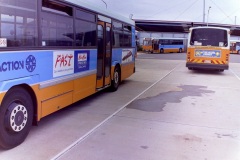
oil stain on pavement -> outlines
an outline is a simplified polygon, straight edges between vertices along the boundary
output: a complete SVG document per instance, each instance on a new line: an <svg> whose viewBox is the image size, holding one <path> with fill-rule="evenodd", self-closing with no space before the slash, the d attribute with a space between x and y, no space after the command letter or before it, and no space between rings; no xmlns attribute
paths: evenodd
<svg viewBox="0 0 240 160"><path fill-rule="evenodd" d="M161 112L168 102L169 103L180 103L182 98L191 96L196 97L201 97L205 94L212 94L216 92L214 91L208 90L206 86L185 85L184 85L180 86L177 87L181 88L181 91L171 91L165 92L153 97L149 97L141 99L136 100L127 106L127 108L140 110L150 112Z"/></svg>

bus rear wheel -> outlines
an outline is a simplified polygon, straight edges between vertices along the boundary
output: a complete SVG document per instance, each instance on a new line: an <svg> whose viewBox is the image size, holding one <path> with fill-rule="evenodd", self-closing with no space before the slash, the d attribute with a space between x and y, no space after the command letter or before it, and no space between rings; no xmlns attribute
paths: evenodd
<svg viewBox="0 0 240 160"><path fill-rule="evenodd" d="M23 142L27 136L31 128L33 119L33 104L31 98L31 97L27 91L21 87L14 87L7 92L3 100L2 104L0 108L0 146L4 149L9 149L13 148L17 146Z"/></svg>
<svg viewBox="0 0 240 160"><path fill-rule="evenodd" d="M182 48L180 48L179 51L179 53L182 53Z"/></svg>
<svg viewBox="0 0 240 160"><path fill-rule="evenodd" d="M160 52L160 53L164 53L164 51L161 47Z"/></svg>
<svg viewBox="0 0 240 160"><path fill-rule="evenodd" d="M120 84L121 78L121 74L119 66L116 66L114 70L113 79L111 82L110 91L114 92L115 91L117 90Z"/></svg>
<svg viewBox="0 0 240 160"><path fill-rule="evenodd" d="M238 50L237 53L240 54L240 50Z"/></svg>

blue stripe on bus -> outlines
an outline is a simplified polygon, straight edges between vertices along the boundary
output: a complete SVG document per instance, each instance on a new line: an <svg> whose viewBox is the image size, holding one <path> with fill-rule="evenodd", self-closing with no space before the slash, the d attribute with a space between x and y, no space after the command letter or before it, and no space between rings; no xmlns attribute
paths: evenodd
<svg viewBox="0 0 240 160"><path fill-rule="evenodd" d="M122 55L122 49L118 48L120 49L113 49L112 52L112 66L114 66L118 63L122 64L121 63Z"/></svg>
<svg viewBox="0 0 240 160"><path fill-rule="evenodd" d="M97 49L93 50L72 50L64 51L60 50L56 51L30 51L8 52L1 52L0 55L0 91L7 90L13 85L22 84L20 83L34 84L60 77L91 70L96 70L97 66Z"/></svg>
<svg viewBox="0 0 240 160"><path fill-rule="evenodd" d="M136 41L135 36L132 36L132 47L136 47ZM132 35L135 35L135 28L136 27L132 26Z"/></svg>
<svg viewBox="0 0 240 160"><path fill-rule="evenodd" d="M178 48L179 49L180 48L184 48L184 45L159 45L159 48L167 49L171 49Z"/></svg>

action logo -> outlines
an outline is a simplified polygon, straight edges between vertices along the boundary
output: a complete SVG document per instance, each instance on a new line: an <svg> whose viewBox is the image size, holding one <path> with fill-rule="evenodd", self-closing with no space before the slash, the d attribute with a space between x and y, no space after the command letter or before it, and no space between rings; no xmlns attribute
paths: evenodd
<svg viewBox="0 0 240 160"><path fill-rule="evenodd" d="M12 60L1 62L0 63L0 72L5 72L18 71L26 69L29 72L33 72L35 70L36 66L36 59L33 55L29 55L25 61L23 60L18 60L12 61Z"/></svg>
<svg viewBox="0 0 240 160"><path fill-rule="evenodd" d="M29 55L26 60L26 68L29 72L33 72L35 70L36 66L36 58L34 56L30 55Z"/></svg>

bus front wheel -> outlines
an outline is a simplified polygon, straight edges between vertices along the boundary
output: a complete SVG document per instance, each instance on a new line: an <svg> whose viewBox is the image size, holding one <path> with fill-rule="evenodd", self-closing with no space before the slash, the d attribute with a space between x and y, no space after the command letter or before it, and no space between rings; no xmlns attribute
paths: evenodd
<svg viewBox="0 0 240 160"><path fill-rule="evenodd" d="M179 51L179 53L182 53L182 48L180 48Z"/></svg>
<svg viewBox="0 0 240 160"><path fill-rule="evenodd" d="M13 148L17 146L23 142L27 136L31 128L33 120L33 103L31 99L31 97L27 91L21 87L14 87L8 91L3 99L0 109L0 146L4 149L9 149Z"/></svg>
<svg viewBox="0 0 240 160"><path fill-rule="evenodd" d="M117 90L120 84L121 78L121 74L119 66L116 66L114 70L113 79L111 82L110 91L114 92L115 91Z"/></svg>
<svg viewBox="0 0 240 160"><path fill-rule="evenodd" d="M237 53L240 54L240 50L238 50Z"/></svg>
<svg viewBox="0 0 240 160"><path fill-rule="evenodd" d="M164 51L161 47L160 52L160 53L164 53Z"/></svg>

